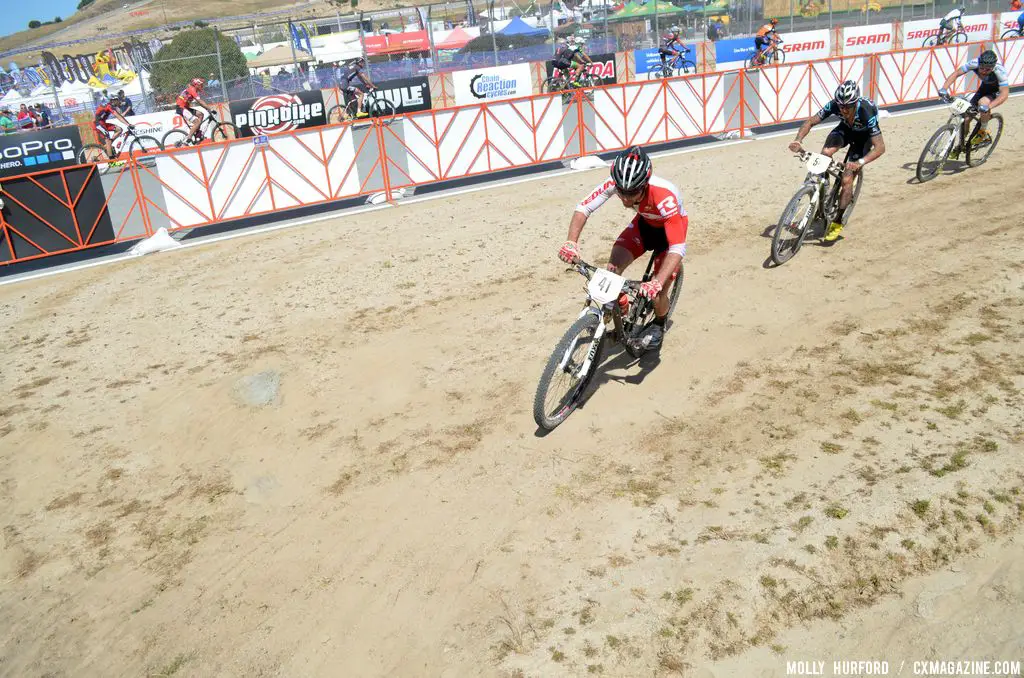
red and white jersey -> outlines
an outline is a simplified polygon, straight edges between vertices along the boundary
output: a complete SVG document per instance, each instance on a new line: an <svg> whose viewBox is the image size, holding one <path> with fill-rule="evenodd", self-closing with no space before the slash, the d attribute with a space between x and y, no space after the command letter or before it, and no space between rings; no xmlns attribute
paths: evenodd
<svg viewBox="0 0 1024 678"><path fill-rule="evenodd" d="M683 254L688 226L688 219L679 189L673 183L652 174L645 194L635 208L640 217L651 226L657 228L664 228L670 251L676 251ZM574 209L589 217L611 197L616 193L614 181L610 177L592 191Z"/></svg>

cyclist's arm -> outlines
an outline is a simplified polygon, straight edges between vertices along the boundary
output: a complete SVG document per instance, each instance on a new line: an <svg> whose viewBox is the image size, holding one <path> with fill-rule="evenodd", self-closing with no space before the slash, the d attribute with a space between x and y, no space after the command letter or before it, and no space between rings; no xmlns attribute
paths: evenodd
<svg viewBox="0 0 1024 678"><path fill-rule="evenodd" d="M374 84L370 80L364 72L360 71L358 74L360 78L367 87L371 89L375 88Z"/></svg>
<svg viewBox="0 0 1024 678"><path fill-rule="evenodd" d="M211 109L211 105L206 102L202 99L197 96L193 101L194 104L197 104L204 109L209 112Z"/></svg>
<svg viewBox="0 0 1024 678"><path fill-rule="evenodd" d="M589 193L576 207L569 226L568 240L577 242L585 224L590 216L609 199L615 191L615 185L613 180L609 178Z"/></svg>
<svg viewBox="0 0 1024 678"><path fill-rule="evenodd" d="M815 114L807 119L801 126L797 133L794 141L797 143L802 143L802 140L808 135L812 128L822 121L820 114Z"/></svg>
<svg viewBox="0 0 1024 678"><path fill-rule="evenodd" d="M117 118L127 126L131 126L131 124L118 110L111 108L111 110L115 116Z"/></svg>
<svg viewBox="0 0 1024 678"><path fill-rule="evenodd" d="M685 244L688 227L688 215L680 214L677 206L673 208L677 213L667 220L664 225L667 241L669 245L666 255L661 265L656 273L656 277L664 288L668 285L672 273L677 267L685 254L686 248Z"/></svg>
<svg viewBox="0 0 1024 678"><path fill-rule="evenodd" d="M965 75L965 71L957 70L950 74L945 81L940 89L948 90L956 80Z"/></svg>
<svg viewBox="0 0 1024 678"><path fill-rule="evenodd" d="M884 139L880 131L879 131L877 135L872 134L872 147L868 154L865 155L863 159L863 163L856 163L859 164L865 165L872 162L882 156L886 150Z"/></svg>

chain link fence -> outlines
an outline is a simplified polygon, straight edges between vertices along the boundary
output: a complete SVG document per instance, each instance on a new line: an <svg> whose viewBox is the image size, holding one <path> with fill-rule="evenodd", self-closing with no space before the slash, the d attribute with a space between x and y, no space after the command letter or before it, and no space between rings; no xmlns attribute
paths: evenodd
<svg viewBox="0 0 1024 678"><path fill-rule="evenodd" d="M196 76L209 81L203 98L216 103L340 86L349 60L365 55L370 75L376 82L454 70L550 59L560 38L573 35L585 38L590 55L654 47L669 26L680 25L685 42L751 36L768 17L777 17L782 32L897 21L937 19L961 3L957 0L756 0L651 0L615 5L609 0L554 1L522 3L490 0L456 0L417 7L374 12L286 18L222 30L202 24L165 27L159 39L152 32L136 34L109 50L114 62L105 65L112 75L124 68L135 77L90 81L99 67L88 55L54 57L24 71L35 71L34 78L0 70L0 109L11 108L9 132L43 122L21 116L21 104L34 111L42 103L53 125L84 120L101 100L123 89L131 101L131 112L142 114L174 108L177 94ZM987 14L1010 9L1006 0L966 0L966 14ZM59 77L46 77L59 69Z"/></svg>

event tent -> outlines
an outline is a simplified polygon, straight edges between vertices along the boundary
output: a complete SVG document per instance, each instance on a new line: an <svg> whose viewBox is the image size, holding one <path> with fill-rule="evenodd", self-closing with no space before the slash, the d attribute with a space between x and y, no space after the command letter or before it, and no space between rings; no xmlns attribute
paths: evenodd
<svg viewBox="0 0 1024 678"><path fill-rule="evenodd" d="M286 65L290 65L299 62L305 62L312 61L313 57L307 52L303 50L293 48L286 45L280 45L247 62L248 67L253 69Z"/></svg>
<svg viewBox="0 0 1024 678"><path fill-rule="evenodd" d="M470 34L461 28L456 27L444 39L435 45L436 49L456 50L460 49L470 42L474 38Z"/></svg>
<svg viewBox="0 0 1024 678"><path fill-rule="evenodd" d="M547 28L535 28L530 26L520 17L515 17L503 28L498 33L498 35L510 36L519 35L532 37L537 36L545 36L549 33Z"/></svg>

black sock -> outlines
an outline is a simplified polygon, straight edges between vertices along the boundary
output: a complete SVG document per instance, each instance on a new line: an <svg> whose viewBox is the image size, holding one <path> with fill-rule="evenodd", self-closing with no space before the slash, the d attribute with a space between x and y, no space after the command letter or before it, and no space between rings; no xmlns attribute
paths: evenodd
<svg viewBox="0 0 1024 678"><path fill-rule="evenodd" d="M667 320L667 315L660 317L655 317L654 324L664 328Z"/></svg>

